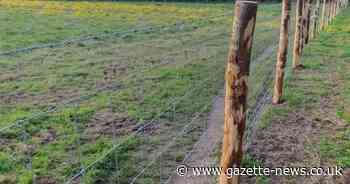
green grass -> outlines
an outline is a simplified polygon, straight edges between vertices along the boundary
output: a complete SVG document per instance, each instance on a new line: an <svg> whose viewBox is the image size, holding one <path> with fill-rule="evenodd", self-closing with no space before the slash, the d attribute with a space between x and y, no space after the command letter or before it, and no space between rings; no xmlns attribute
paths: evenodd
<svg viewBox="0 0 350 184"><path fill-rule="evenodd" d="M0 9L1 31L5 40L0 45L1 50L6 50L28 46L35 44L46 43L65 39L69 39L79 36L83 36L116 32L122 32L137 27L168 25L180 22L190 22L198 20L202 17L218 15L231 11L231 6L227 4L208 5L194 4L188 5L184 3L175 3L158 6L145 3L135 3L131 4L125 3L106 3L102 2L98 3L74 2L40 2L43 4L37 7L34 2L27 1L17 3L9 9L6 8L7 2L1 2L2 8ZM149 9L162 10L162 12L157 11L149 12ZM5 25L11 24L10 27Z"/></svg>
<svg viewBox="0 0 350 184"><path fill-rule="evenodd" d="M29 10L22 10L18 7L7 9L0 7L0 24L13 26L0 26L9 28L0 34L4 38L0 46L0 50L5 50L55 41L72 37L128 29L137 25L166 25L180 20L185 22L184 28L157 30L151 33L133 33L122 38L115 37L92 40L59 48L49 48L36 50L11 56L0 56L0 128L17 120L45 110L52 105L58 105L68 100L94 92L100 87L118 84L118 88L113 90L105 90L90 98L69 106L60 106L59 111L34 118L20 126L1 133L0 138L8 141L10 145L0 145L2 171L4 176L14 176L19 184L30 184L33 178L48 177L61 183L79 171L80 167L88 165L116 144L124 143L94 167L87 171L81 179L85 183L106 183L118 180L125 182L133 176L190 121L194 115L205 107L204 114L194 123L190 132L179 139L162 158L164 164L161 174L158 161L149 169L157 172L146 172L137 183L155 183L162 177L166 177L192 147L205 127L205 118L211 107L206 106L223 87L223 76L228 47L229 34L231 30L232 17L228 16L202 22L197 22L202 18L232 10L232 4L223 4L171 3L161 5L174 11L160 15L156 13L152 14L124 12L99 16L95 13L79 15L74 12L40 12ZM128 126L125 118L139 126L154 121L156 130L136 137L130 136L131 132L114 136L105 132L92 140L86 140L88 126L98 114L113 111L113 121L123 121L122 126ZM280 4L262 4L259 9L253 55L254 60L270 45L276 44L275 36L278 32ZM273 60L269 58L261 63L256 71L252 73L250 83L252 91L249 103L254 105L256 96L260 88L260 79L269 74ZM53 131L56 135L53 140L43 143L43 137ZM146 8L148 4L136 3L137 8ZM72 6L71 2L59 2L68 8ZM134 3L121 3L133 7ZM16 161L9 161L10 155ZM120 21L126 17L130 21ZM186 15L179 18L178 14ZM141 16L145 19L134 18Z"/></svg>
<svg viewBox="0 0 350 184"><path fill-rule="evenodd" d="M348 8L347 10L343 12L321 36L320 40L324 40L319 43L320 44L315 44L315 48L319 51L320 56L324 57L329 58L328 62L336 62L336 65L332 65L335 69L340 78L339 85L340 83L339 94L339 99L337 102L338 105L336 114L341 118L350 123L349 118L349 112L347 108L350 104L349 87L350 82L349 61L350 57L349 53L350 47L348 43L350 43L350 38L349 40L350 33L349 20L350 12ZM323 157L335 160L336 164L345 168L350 168L350 136L350 131L347 129L336 131L336 135L325 135L320 142L320 150ZM327 57L323 51L329 50L333 52L327 52ZM330 81L328 84L329 87L334 81ZM343 44L334 44L339 43L340 39Z"/></svg>

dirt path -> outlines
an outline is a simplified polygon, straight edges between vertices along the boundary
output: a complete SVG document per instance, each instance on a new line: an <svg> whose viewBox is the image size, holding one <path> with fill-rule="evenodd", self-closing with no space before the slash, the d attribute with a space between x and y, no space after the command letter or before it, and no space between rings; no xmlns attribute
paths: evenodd
<svg viewBox="0 0 350 184"><path fill-rule="evenodd" d="M212 158L215 150L218 146L218 142L220 142L222 138L221 133L222 135L222 127L224 119L223 118L223 110L224 104L223 95L221 94L214 99L213 105L213 109L208 118L208 126L207 128L193 148L192 152L188 154L183 163L189 166L206 166L211 165L215 162ZM213 182L215 177L196 177L190 174L184 177L180 176L175 173L170 179L168 183L177 184L209 184Z"/></svg>

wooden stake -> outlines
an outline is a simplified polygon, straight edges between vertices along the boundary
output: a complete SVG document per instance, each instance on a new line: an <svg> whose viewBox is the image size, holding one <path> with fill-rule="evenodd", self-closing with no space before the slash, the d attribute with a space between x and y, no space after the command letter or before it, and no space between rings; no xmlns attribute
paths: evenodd
<svg viewBox="0 0 350 184"><path fill-rule="evenodd" d="M321 19L320 24L320 28L322 31L325 27L326 21L325 15L326 17L326 8L327 0L323 0L322 9Z"/></svg>
<svg viewBox="0 0 350 184"><path fill-rule="evenodd" d="M313 12L312 20L312 24L311 39L313 39L319 31L318 28L319 22L319 18L320 4L320 0L316 0L316 5Z"/></svg>
<svg viewBox="0 0 350 184"><path fill-rule="evenodd" d="M305 44L308 44L309 43L310 29L311 21L310 23L311 17L311 11L313 0L307 0L306 2L305 11L306 15L305 13L305 20L306 18L305 22L306 26L305 24Z"/></svg>
<svg viewBox="0 0 350 184"><path fill-rule="evenodd" d="M282 3L282 13L281 20L280 33L279 48L277 56L276 71L275 77L274 92L272 102L273 104L277 104L281 103L281 99L283 92L284 69L287 61L288 43L289 22L290 18L291 3L290 0L283 0Z"/></svg>
<svg viewBox="0 0 350 184"><path fill-rule="evenodd" d="M296 15L296 22L294 39L293 58L293 69L297 69L300 65L301 48L301 44L302 22L303 1L304 0L297 0Z"/></svg>
<svg viewBox="0 0 350 184"><path fill-rule="evenodd" d="M243 154L243 137L245 128L246 114L246 106L248 87L248 79L251 53L256 20L257 6L257 1L237 0L235 7L235 18L233 26L233 31L230 43L230 47L225 77L226 79L225 83L226 87L224 116L224 134L221 161L221 166L224 172L229 168L236 167L240 167ZM222 174L219 179L219 184L239 184L239 176L230 177L226 174Z"/></svg>

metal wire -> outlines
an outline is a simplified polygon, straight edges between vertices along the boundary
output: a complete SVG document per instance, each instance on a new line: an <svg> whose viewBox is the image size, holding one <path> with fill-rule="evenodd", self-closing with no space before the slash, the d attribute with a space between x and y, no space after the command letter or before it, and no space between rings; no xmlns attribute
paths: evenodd
<svg viewBox="0 0 350 184"><path fill-rule="evenodd" d="M150 32L154 31L158 29L166 29L175 26L174 30L179 29L177 25L184 25L184 23L180 24L181 23L175 23L175 24L167 26L166 25L152 26L148 26L137 28L132 29L124 31L120 31L108 33L102 33L88 36L78 37L61 41L43 44L38 44L27 47L14 49L9 51L0 52L0 56L7 56L12 55L23 52L27 52L39 49L60 47L68 45L75 43L81 43L81 42L93 40L98 39L105 39L111 37L117 37L119 38L127 35L131 33L135 33ZM219 15L212 16L200 19L199 21L194 21L190 23L198 23L206 21L220 17L222 17L233 14L230 12Z"/></svg>
<svg viewBox="0 0 350 184"><path fill-rule="evenodd" d="M157 159L167 151L168 151L170 147L174 145L175 141L181 136L188 132L189 128L204 112L211 104L211 102L210 102L201 109L188 124L186 124L180 133L176 134L176 135L161 151L145 166L136 176L131 179L131 183L130 181L129 184L134 184L139 177L156 162Z"/></svg>
<svg viewBox="0 0 350 184"><path fill-rule="evenodd" d="M173 105L178 103L185 99L188 95L192 94L195 90L202 88L205 83L211 79L206 79L208 80L204 80L197 84L200 87L194 88L196 87L191 86L191 90L189 90L182 96L176 99L171 101L165 110L159 113L156 117L149 121L146 125L141 127L136 131L132 134L127 137L129 138L135 136L139 133L140 133L149 126L155 122L155 120L165 114L172 106ZM70 179L65 183L68 184L70 183L79 177L83 174L88 170L94 166L102 161L120 146L125 142L123 141L115 145L104 154L86 167L76 174Z"/></svg>
<svg viewBox="0 0 350 184"><path fill-rule="evenodd" d="M107 91L113 91L121 88L121 85L119 81L118 83L114 83L111 85L104 86L100 88L94 92L81 96L75 99L72 99L66 102L61 104L58 106L52 106L48 108L48 110L36 113L26 118L21 119L14 122L4 127L0 128L0 133L17 126L22 123L27 122L33 119L38 118L50 113L57 112L58 110L74 103L79 103L83 101L87 100L98 95L99 93ZM136 77L135 76L135 74L140 74L165 65L169 63L159 63L158 65L154 65L141 71L137 71L128 75L127 77L123 79L124 81L128 79ZM206 42L211 39L207 39L198 43L199 44ZM184 52L182 49L181 51L177 51L172 53L172 54ZM222 35L220 34L216 36L220 36Z"/></svg>

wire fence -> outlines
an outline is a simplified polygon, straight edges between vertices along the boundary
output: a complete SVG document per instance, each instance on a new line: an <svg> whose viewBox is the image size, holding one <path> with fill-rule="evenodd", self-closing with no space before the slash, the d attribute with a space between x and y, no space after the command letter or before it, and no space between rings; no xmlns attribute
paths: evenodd
<svg viewBox="0 0 350 184"><path fill-rule="evenodd" d="M19 53L28 52L39 49L50 48L61 47L93 40L105 40L109 38L123 38L128 35L138 33L143 33L147 32L148 33L155 32L161 30L180 30L184 29L187 25L189 28L197 28L197 24L205 22L212 21L218 18L227 16L232 14L232 12L229 12L218 15L203 18L189 22L181 22L170 25L147 26L143 26L127 30L121 31L117 31L106 33L101 33L92 35L82 36L61 41L49 43L39 44L35 44L29 47L19 48L12 50L0 52L0 56L14 55Z"/></svg>
<svg viewBox="0 0 350 184"><path fill-rule="evenodd" d="M213 98L223 87L223 76L227 52L229 26L219 32L194 41L188 46L190 40L184 40L169 52L162 52L156 64L145 64L138 67L117 79L104 79L108 84L93 89L70 99L61 99L58 103L38 112L32 113L25 117L14 121L7 121L6 126L0 127L0 143L6 143L0 145L1 154L10 155L10 162L9 171L16 170L15 178L35 184L48 183L118 183L168 183L178 163L185 162L193 154L192 149L195 144L208 125L206 117L211 108ZM266 27L266 23L279 21L278 17L269 18L259 17L257 30L262 32L256 36L252 65L252 79L250 83L253 87L250 99L249 121L256 121L263 107L269 99L268 87L273 67L270 57L275 49L275 41L274 36L278 30L273 27ZM92 36L64 41L57 43L38 45L7 52L0 55L10 55L37 49L67 45L96 38ZM99 39L122 34L120 33L98 35ZM139 57L139 61L151 59L154 55ZM143 31L130 30L129 34L135 34ZM208 21L211 17L205 17L202 21ZM94 104L101 100L101 106ZM10 96L3 93L1 97ZM103 94L107 97L100 100ZM120 104L124 100L128 104ZM134 108L133 101L137 101ZM175 60L166 60L170 57ZM127 94L131 91L134 95ZM141 109L135 113L135 109ZM43 95L38 92L37 96Z"/></svg>
<svg viewBox="0 0 350 184"><path fill-rule="evenodd" d="M148 71L153 70L159 67L170 64L169 62L160 62L159 64L153 65L143 68L138 69L137 71L131 72L125 77L121 80L105 86L99 88L95 91L78 97L74 99L71 99L66 102L60 104L56 106L50 106L47 110L40 112L32 114L31 116L23 119L16 120L16 121L11 123L7 123L8 125L4 127L0 128L0 132L2 132L29 121L32 119L38 118L42 116L48 115L50 113L56 112L62 109L72 105L76 105L82 102L92 98L101 93L107 91L114 91L124 87L122 87L123 80L124 81L134 78L138 78L137 74L138 75L139 75ZM202 46L201 44L205 43L211 40L228 37L228 33L222 33L216 35L212 38L207 39L198 41L196 44L198 44L200 48ZM193 47L191 48L164 54L161 58L164 58L169 56L169 55L185 53L188 57L189 52L195 52L191 49L197 50ZM193 60L189 59L184 64L193 62L191 61Z"/></svg>

